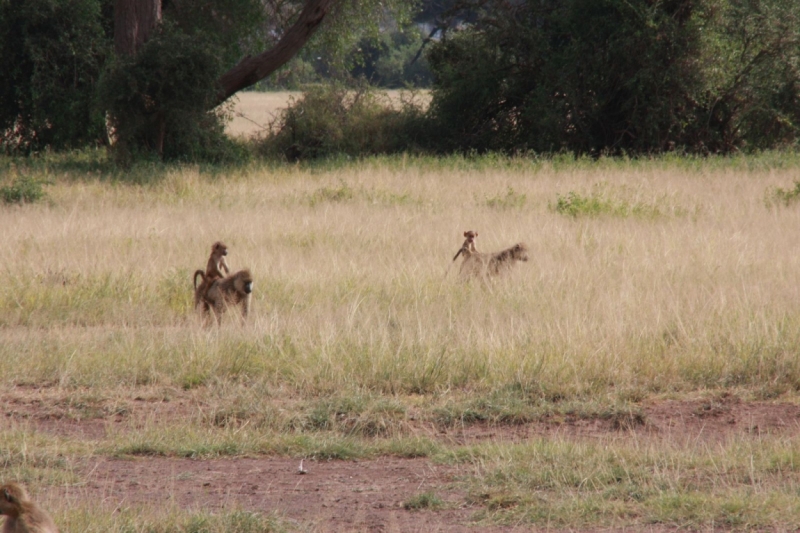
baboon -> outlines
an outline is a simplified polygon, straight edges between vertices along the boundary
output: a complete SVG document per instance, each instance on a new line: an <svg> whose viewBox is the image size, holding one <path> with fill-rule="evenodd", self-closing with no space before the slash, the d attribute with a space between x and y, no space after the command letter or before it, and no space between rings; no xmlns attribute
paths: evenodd
<svg viewBox="0 0 800 533"><path fill-rule="evenodd" d="M252 290L253 279L249 270L245 269L237 272L226 278L218 279L212 282L204 297L204 302L206 305L204 312L213 312L218 325L222 314L229 307L241 306L241 315L243 320L248 316L250 301Z"/></svg>
<svg viewBox="0 0 800 533"><path fill-rule="evenodd" d="M195 291L194 298L194 305L196 310L202 301L204 309L208 309L208 304L204 299L206 293L214 280L224 278L230 271L224 257L227 255L227 246L223 243L218 241L213 244L205 273L201 270L194 271L194 287ZM197 280L198 275L203 279L198 287Z"/></svg>
<svg viewBox="0 0 800 533"><path fill-rule="evenodd" d="M0 487L0 514L6 516L1 533L58 533L58 529L48 514L30 500L24 488L15 482L8 482Z"/></svg>
<svg viewBox="0 0 800 533"><path fill-rule="evenodd" d="M460 274L463 278L478 277L486 278L499 275L510 269L518 261L528 261L527 246L523 243L519 243L507 249L494 253L481 253L476 250L470 251L463 248L467 246L467 241L461 251L464 251L464 259L461 265Z"/></svg>
<svg viewBox="0 0 800 533"><path fill-rule="evenodd" d="M465 258L475 253L478 253L475 244L475 240L478 236L478 232L469 230L464 232L463 234L466 239L462 245L462 246L455 255L453 259L453 262L463 253Z"/></svg>

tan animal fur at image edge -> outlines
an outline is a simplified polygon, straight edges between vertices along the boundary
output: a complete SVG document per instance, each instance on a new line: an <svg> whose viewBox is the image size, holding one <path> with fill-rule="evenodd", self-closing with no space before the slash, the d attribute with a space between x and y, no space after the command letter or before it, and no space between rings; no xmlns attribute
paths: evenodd
<svg viewBox="0 0 800 533"><path fill-rule="evenodd" d="M212 313L219 325L221 316L229 307L240 307L241 317L244 322L249 312L253 281L250 271L246 269L237 272L228 277L213 281L204 297L207 307L202 311L207 315Z"/></svg>
<svg viewBox="0 0 800 533"><path fill-rule="evenodd" d="M208 310L208 303L205 299L206 294L211 285L215 280L224 278L230 271L224 256L227 256L227 246L219 240L212 245L211 252L207 265L206 271L199 270L195 271L193 280L195 292L194 297L194 306L196 310L202 302L204 310ZM197 280L198 276L203 279L198 287Z"/></svg>
<svg viewBox="0 0 800 533"><path fill-rule="evenodd" d="M56 526L48 514L30 500L24 488L15 482L8 482L0 487L0 513L6 517L0 533L59 533Z"/></svg>
<svg viewBox="0 0 800 533"><path fill-rule="evenodd" d="M472 277L487 277L498 276L511 269L517 261L528 262L527 246L523 243L518 243L504 250L493 253L480 253L475 246L475 239L479 233L472 231L467 231L463 233L466 238L464 243L453 259L454 262L460 254L464 256L460 269L460 275L464 278L468 279Z"/></svg>

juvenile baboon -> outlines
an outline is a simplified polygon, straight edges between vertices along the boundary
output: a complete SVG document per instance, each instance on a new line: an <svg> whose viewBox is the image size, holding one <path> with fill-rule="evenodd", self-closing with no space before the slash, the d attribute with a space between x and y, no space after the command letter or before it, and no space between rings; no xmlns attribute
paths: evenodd
<svg viewBox="0 0 800 533"><path fill-rule="evenodd" d="M497 276L511 269L517 261L528 261L527 246L523 243L518 243L511 247L495 253L481 253L476 251L464 254L464 259L461 265L460 274L463 278L478 277L484 278Z"/></svg>
<svg viewBox="0 0 800 533"><path fill-rule="evenodd" d="M453 262L463 253L465 258L475 253L478 253L475 244L475 240L478 236L478 232L469 230L464 232L463 234L466 239L462 245L462 246L455 255L453 259Z"/></svg>
<svg viewBox="0 0 800 533"><path fill-rule="evenodd" d="M41 509L29 499L25 489L20 485L14 482L8 482L0 487L0 514L6 516L1 533L58 533L58 529L48 514Z"/></svg>
<svg viewBox="0 0 800 533"><path fill-rule="evenodd" d="M212 311L218 324L223 312L230 307L241 306L241 315L243 320L248 316L250 301L252 290L253 279L249 270L245 269L237 272L226 278L218 279L212 282L203 299L208 306L204 309L205 312Z"/></svg>
<svg viewBox="0 0 800 533"><path fill-rule="evenodd" d="M194 298L194 302L195 310L202 302L205 309L209 306L204 300L205 294L213 281L223 278L230 270L224 258L227 254L227 246L223 243L218 241L213 244L205 273L201 270L194 271L194 287L195 291ZM197 280L198 276L202 277L202 281L198 287Z"/></svg>

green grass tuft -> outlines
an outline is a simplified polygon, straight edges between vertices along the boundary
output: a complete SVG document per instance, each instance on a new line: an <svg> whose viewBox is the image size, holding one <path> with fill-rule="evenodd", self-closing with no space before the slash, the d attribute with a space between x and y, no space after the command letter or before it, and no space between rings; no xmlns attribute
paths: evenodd
<svg viewBox="0 0 800 533"><path fill-rule="evenodd" d="M413 496L405 501L403 503L403 508L407 510L417 511L422 510L438 510L444 507L444 501L432 491L426 491L426 492Z"/></svg>

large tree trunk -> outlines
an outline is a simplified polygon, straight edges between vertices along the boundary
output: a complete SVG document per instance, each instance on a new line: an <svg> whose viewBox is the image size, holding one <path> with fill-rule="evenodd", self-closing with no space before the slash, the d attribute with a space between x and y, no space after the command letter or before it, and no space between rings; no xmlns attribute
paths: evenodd
<svg viewBox="0 0 800 533"><path fill-rule="evenodd" d="M237 92L254 84L268 76L287 62L296 55L312 36L330 10L339 0L307 0L297 21L281 38L277 44L271 49L254 57L248 56L220 77L219 81L220 89L217 95L217 105L223 102Z"/></svg>
<svg viewBox="0 0 800 533"><path fill-rule="evenodd" d="M119 55L132 56L146 42L152 32L161 20L161 0L115 0L114 7L114 38L115 50Z"/></svg>
<svg viewBox="0 0 800 533"><path fill-rule="evenodd" d="M123 56L134 56L139 49L147 40L160 22L162 17L161 0L114 0L114 42L116 54ZM164 134L164 123L163 116L158 116L157 121L158 134L155 139L155 148L159 156L163 156ZM127 153L127 148L121 140L117 139L118 145L116 150L120 153ZM113 140L113 133L108 136ZM112 117L109 122L114 122Z"/></svg>

